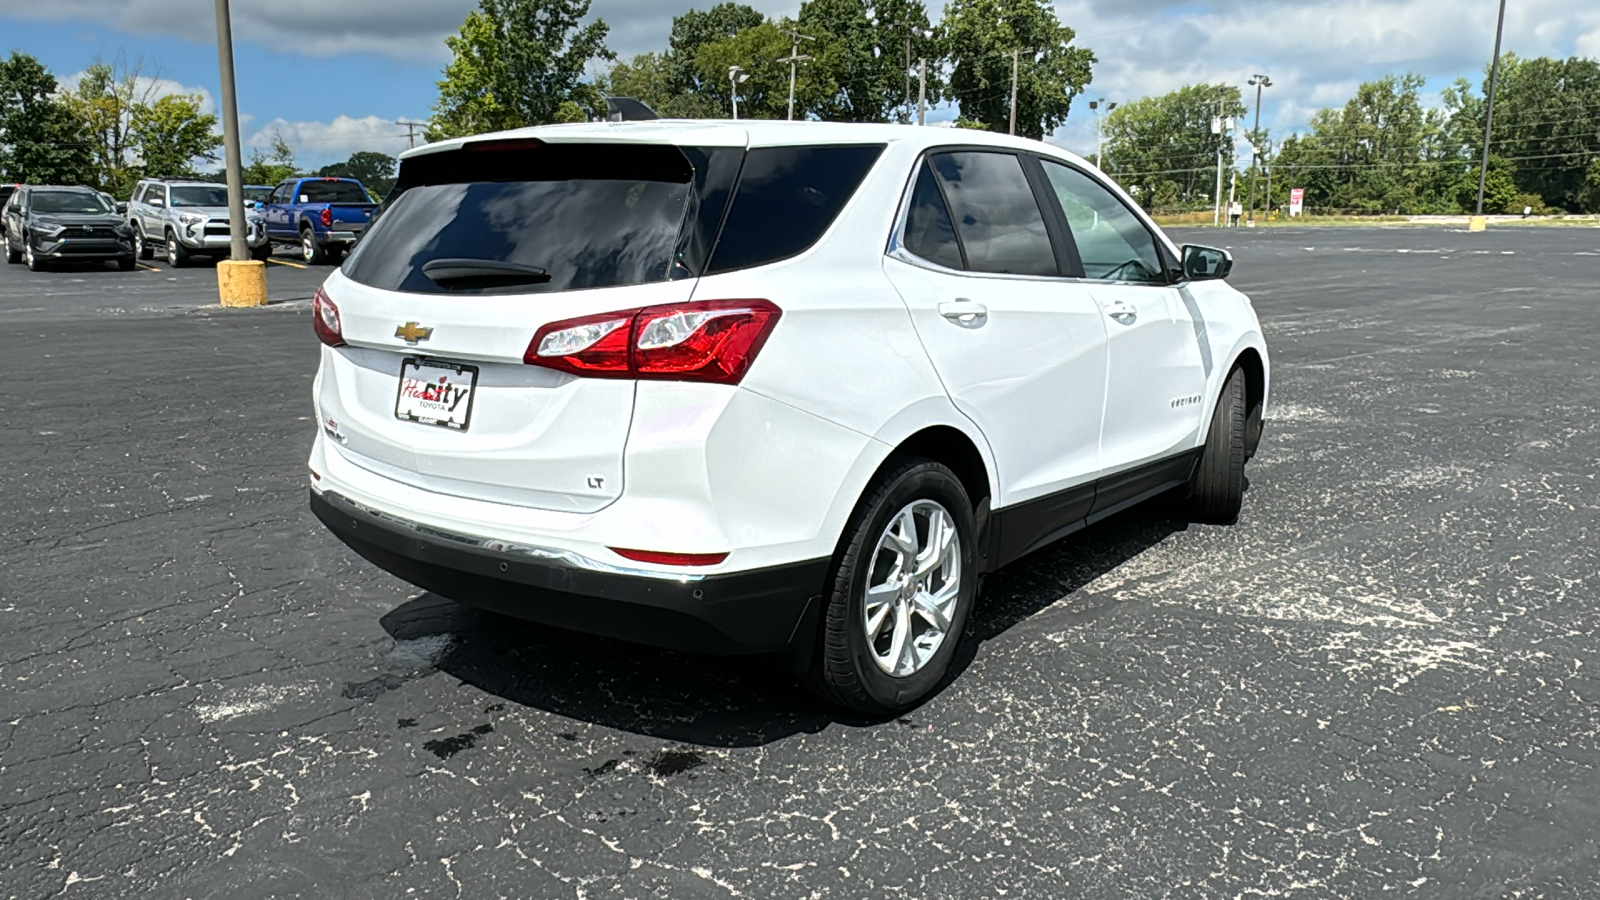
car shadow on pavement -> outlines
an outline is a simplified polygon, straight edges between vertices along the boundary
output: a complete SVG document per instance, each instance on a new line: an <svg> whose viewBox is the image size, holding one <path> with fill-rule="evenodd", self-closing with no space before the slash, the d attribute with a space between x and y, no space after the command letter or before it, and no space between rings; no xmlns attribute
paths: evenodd
<svg viewBox="0 0 1600 900"><path fill-rule="evenodd" d="M382 618L381 625L397 642L449 635L449 648L435 664L438 670L504 700L597 725L686 744L713 747L756 747L800 733L814 733L834 723L859 727L882 723L830 710L802 688L780 659L688 655L522 622L455 603L430 592L397 607ZM1114 518L993 574L986 583L943 688L962 675L986 643L1187 526L1159 501Z"/></svg>

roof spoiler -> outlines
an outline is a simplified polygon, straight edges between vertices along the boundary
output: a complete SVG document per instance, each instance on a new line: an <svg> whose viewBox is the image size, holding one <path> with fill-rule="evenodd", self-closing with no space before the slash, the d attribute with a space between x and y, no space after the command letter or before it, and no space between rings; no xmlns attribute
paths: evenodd
<svg viewBox="0 0 1600 900"><path fill-rule="evenodd" d="M655 120L661 117L646 104L634 98L628 97L606 97L607 121L619 122L624 121L640 121Z"/></svg>

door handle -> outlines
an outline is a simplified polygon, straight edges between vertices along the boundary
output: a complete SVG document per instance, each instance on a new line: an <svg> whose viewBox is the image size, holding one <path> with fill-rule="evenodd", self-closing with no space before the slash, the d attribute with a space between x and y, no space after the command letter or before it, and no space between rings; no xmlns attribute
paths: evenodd
<svg viewBox="0 0 1600 900"><path fill-rule="evenodd" d="M987 308L982 304L971 301L965 298L959 298L953 302L943 302L938 305L938 311L940 315L964 327L981 327L987 320Z"/></svg>
<svg viewBox="0 0 1600 900"><path fill-rule="evenodd" d="M1116 301L1109 305L1106 311L1108 316L1123 325L1133 325L1139 315L1134 307L1122 301Z"/></svg>

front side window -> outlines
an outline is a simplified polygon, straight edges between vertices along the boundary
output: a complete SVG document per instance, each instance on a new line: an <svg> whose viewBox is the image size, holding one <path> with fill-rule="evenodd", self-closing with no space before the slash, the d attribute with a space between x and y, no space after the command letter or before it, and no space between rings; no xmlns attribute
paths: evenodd
<svg viewBox="0 0 1600 900"><path fill-rule="evenodd" d="M852 197L884 149L884 144L771 147L751 149L746 155L738 187L706 274L712 274L768 264L799 255L818 241Z"/></svg>
<svg viewBox="0 0 1600 900"><path fill-rule="evenodd" d="M1066 217L1080 256L1086 278L1098 280L1154 284L1165 284L1167 279L1153 235L1116 196L1087 175L1069 166L1048 160L1042 160L1043 169Z"/></svg>
<svg viewBox="0 0 1600 900"><path fill-rule="evenodd" d="M918 165L918 173L904 230L903 245L907 251L930 262L952 269L962 270L966 265L949 211L932 171L925 162Z"/></svg>
<svg viewBox="0 0 1600 900"><path fill-rule="evenodd" d="M228 203L226 186L218 185L189 185L185 186L174 186L170 189L171 207L215 207L226 206Z"/></svg>
<svg viewBox="0 0 1600 900"><path fill-rule="evenodd" d="M34 213L43 214L103 214L113 212L114 208L101 196L97 193L86 191L46 191L33 191L31 198L31 208Z"/></svg>
<svg viewBox="0 0 1600 900"><path fill-rule="evenodd" d="M928 160L943 186L965 254L967 267L970 271L1035 276L1054 276L1060 273L1044 218L1018 156L1007 152L959 151L933 155Z"/></svg>

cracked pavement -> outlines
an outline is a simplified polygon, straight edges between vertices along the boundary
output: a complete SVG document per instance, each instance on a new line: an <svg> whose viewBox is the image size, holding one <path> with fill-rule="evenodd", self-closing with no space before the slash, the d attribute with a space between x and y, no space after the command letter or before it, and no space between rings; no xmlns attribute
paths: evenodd
<svg viewBox="0 0 1600 900"><path fill-rule="evenodd" d="M10 328L12 389L0 392L7 462L0 519L0 895L23 897L1219 897L1579 897L1600 893L1600 656L1595 647L1600 566L1600 378L1595 371L1600 230L1280 229L1259 232L1173 231L1178 238L1233 247L1236 284L1253 295L1274 355L1273 409L1239 525L1185 527L1158 503L1111 520L996 574L986 586L952 684L922 708L889 723L836 719L763 661L694 658L511 623L421 593L364 563L326 534L305 508L315 341L303 302L247 311L210 310L211 273L97 273L57 304L39 291L80 275L0 269L0 321ZM306 295L321 273L273 271L281 298Z"/></svg>

